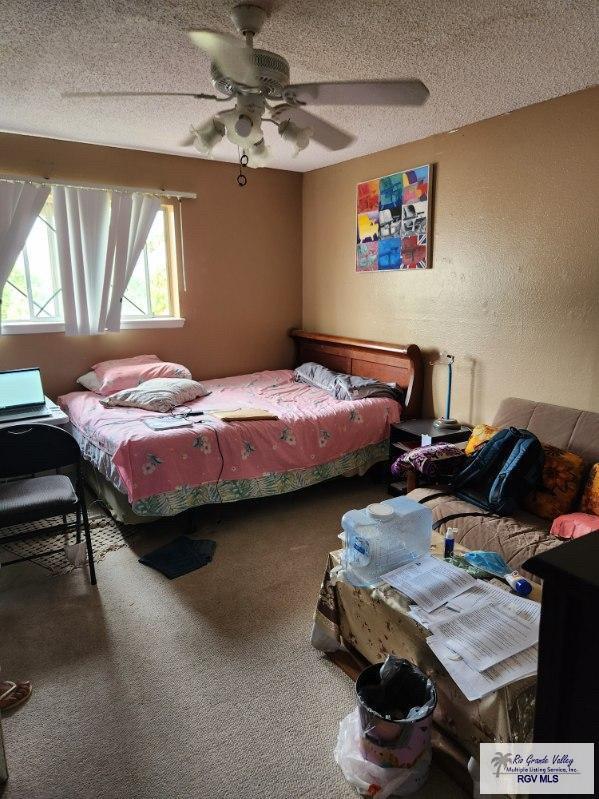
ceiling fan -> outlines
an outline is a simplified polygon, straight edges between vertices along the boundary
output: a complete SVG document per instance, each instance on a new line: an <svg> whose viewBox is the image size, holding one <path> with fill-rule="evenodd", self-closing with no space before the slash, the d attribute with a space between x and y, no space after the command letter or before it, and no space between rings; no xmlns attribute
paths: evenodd
<svg viewBox="0 0 599 799"><path fill-rule="evenodd" d="M269 159L261 123L271 123L275 125L281 138L293 146L297 155L313 140L331 150L340 150L352 143L355 137L306 110L309 105L418 106L425 102L430 92L420 80L334 82L291 84L289 63L280 54L253 47L254 36L260 32L268 15L263 7L241 3L232 9L231 18L241 37L207 29L188 31L191 41L210 56L212 82L219 95L181 92L66 92L63 97L163 96L184 96L230 103L235 105L218 112L204 123L191 129L190 134L180 146L195 146L200 153L208 156L224 136L243 151L241 163L254 167L263 166Z"/></svg>

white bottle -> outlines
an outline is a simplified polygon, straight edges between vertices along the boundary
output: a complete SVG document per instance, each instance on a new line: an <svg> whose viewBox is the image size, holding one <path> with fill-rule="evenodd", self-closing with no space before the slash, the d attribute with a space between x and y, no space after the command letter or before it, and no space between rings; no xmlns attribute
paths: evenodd
<svg viewBox="0 0 599 799"><path fill-rule="evenodd" d="M381 575L427 553L429 549L431 534L432 514L429 508L405 497L399 497L373 504L364 509L348 511L341 520L345 536L343 565L347 578L353 585L363 587L372 587L380 581Z"/></svg>

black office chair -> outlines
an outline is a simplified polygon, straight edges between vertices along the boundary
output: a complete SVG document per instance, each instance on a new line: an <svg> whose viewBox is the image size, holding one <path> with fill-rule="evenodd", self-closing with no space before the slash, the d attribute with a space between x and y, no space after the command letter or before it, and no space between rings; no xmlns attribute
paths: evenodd
<svg viewBox="0 0 599 799"><path fill-rule="evenodd" d="M68 531L67 514L75 514L76 541L81 542L81 527L83 526L87 551L90 580L92 585L96 584L92 544L85 500L81 466L81 453L76 440L64 429L49 424L16 425L0 429L0 480L15 478L7 482L0 482L0 544ZM2 536L1 529L44 519L62 515L63 523L31 531L25 531ZM5 566L45 555L60 553L63 549L54 549L32 556L17 558L1 564ZM59 473L60 468L74 465L76 469L75 490L68 476ZM56 474L33 476L38 473L54 470ZM26 478L22 475L33 475Z"/></svg>

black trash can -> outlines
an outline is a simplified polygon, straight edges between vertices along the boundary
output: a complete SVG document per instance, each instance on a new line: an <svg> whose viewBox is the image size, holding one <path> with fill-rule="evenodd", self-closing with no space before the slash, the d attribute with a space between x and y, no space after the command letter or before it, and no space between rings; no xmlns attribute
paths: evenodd
<svg viewBox="0 0 599 799"><path fill-rule="evenodd" d="M363 670L356 682L356 689L362 733L360 747L365 759L382 767L397 768L412 766L426 752L430 757L432 717L437 703L437 693L433 682L410 661L390 655L384 663L376 663Z"/></svg>

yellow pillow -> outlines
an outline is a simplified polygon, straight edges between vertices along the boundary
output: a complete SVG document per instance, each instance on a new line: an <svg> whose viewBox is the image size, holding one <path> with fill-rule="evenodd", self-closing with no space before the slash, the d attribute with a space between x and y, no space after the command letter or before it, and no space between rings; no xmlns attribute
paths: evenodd
<svg viewBox="0 0 599 799"><path fill-rule="evenodd" d="M532 492L524 499L524 505L531 513L546 519L553 519L570 511L578 493L584 470L584 461L576 454L543 443L545 458L542 476L542 488Z"/></svg>
<svg viewBox="0 0 599 799"><path fill-rule="evenodd" d="M587 479L581 503L581 511L590 514L599 515L599 463L595 463L591 468L590 472Z"/></svg>
<svg viewBox="0 0 599 799"><path fill-rule="evenodd" d="M467 443L464 451L467 456L471 455L481 446L493 437L499 430L499 428L484 424L479 424L474 427Z"/></svg>

